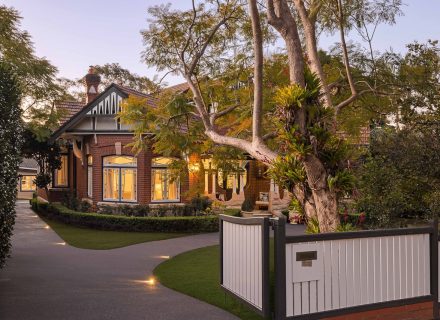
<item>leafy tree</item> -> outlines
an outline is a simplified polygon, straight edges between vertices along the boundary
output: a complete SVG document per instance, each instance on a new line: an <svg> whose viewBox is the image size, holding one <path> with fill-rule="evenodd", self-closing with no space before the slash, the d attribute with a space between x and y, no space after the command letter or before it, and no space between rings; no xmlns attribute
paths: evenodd
<svg viewBox="0 0 440 320"><path fill-rule="evenodd" d="M395 128L387 128L385 129L377 129L373 137L370 154L361 170L359 186L360 196L357 202L359 209L366 212L370 224L375 227L387 227L397 225L404 218L430 218L433 208L437 214L438 209L432 207L431 203L437 203L436 198L440 189L440 171L438 165L440 158L440 142L438 131L406 129L397 132Z"/></svg>
<svg viewBox="0 0 440 320"><path fill-rule="evenodd" d="M66 97L66 93L58 78L56 78L57 69L45 58L36 57L30 34L26 31L20 30L20 23L21 17L16 9L1 5L0 8L0 57L4 63L8 64L14 73L15 73L23 95L22 104L23 109L31 109L35 107L43 108L46 104L50 105L53 101L62 99Z"/></svg>
<svg viewBox="0 0 440 320"><path fill-rule="evenodd" d="M218 2L193 3L192 9L185 11L171 10L169 6L150 7L150 27L142 32L145 45L144 58L147 64L160 70L178 73L185 78L192 95L193 115L203 126L204 135L217 145L225 145L241 150L272 167L276 164L286 163L286 157L291 158L292 167L280 166L274 171L280 181L289 180L291 175L302 172L302 184L294 180L288 184L308 217L316 216L319 222L320 230L324 232L336 230L339 223L337 206L339 189L334 187L336 182L351 181L346 166L348 154L344 145L336 135L340 121L338 116L349 106L365 94L376 92L376 87L367 85L365 90L360 90L355 82L345 39L348 22L344 13L356 10L360 14L357 18L368 22L367 15L372 4L380 1L356 1L358 7L351 9L348 2L334 1L330 11L323 1L303 1L267 0L264 6L254 1L229 0ZM341 32L342 68L334 84L328 81L317 46L317 29L324 26L324 14L341 23L329 25L328 30ZM288 82L275 83L264 76L265 65L269 59L264 59L262 47L272 41L274 30L284 41L286 49L286 68L281 70L288 75ZM238 86L224 86L215 89L215 82L222 83L229 71L240 65L239 60L244 66L235 79L245 80ZM242 122L234 121L244 109L247 116ZM319 86L309 74L308 68L319 78ZM331 93L334 87L341 88L335 98ZM244 103L243 97L247 89L249 103ZM390 16L379 21L392 21L391 12ZM230 48L238 48L239 55ZM310 89L307 83L315 83ZM219 105L212 109L213 102ZM239 98L231 99L236 93ZM235 125L239 130L231 129ZM242 124L246 120L244 128Z"/></svg>
<svg viewBox="0 0 440 320"><path fill-rule="evenodd" d="M47 195L49 193L48 187L52 181L52 175L53 171L61 168L61 162L60 147L57 142L51 142L48 138L42 139L36 135L35 130L27 129L24 133L24 142L22 150L22 156L35 159L39 168L39 172L37 173L35 181L38 188L45 189Z"/></svg>
<svg viewBox="0 0 440 320"><path fill-rule="evenodd" d="M21 98L20 88L16 77L10 68L4 62L0 61L0 143L1 147L0 154L0 255L0 268L3 267L11 249L10 239L12 232L15 219L15 205L18 175L17 171L20 163L20 150L22 142L22 130L23 124L21 118L20 100Z"/></svg>

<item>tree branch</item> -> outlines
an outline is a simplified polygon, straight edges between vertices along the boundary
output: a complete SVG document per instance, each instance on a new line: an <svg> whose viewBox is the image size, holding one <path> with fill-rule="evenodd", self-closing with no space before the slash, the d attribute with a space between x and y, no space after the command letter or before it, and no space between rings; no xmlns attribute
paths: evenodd
<svg viewBox="0 0 440 320"><path fill-rule="evenodd" d="M261 134L263 95L263 44L261 27L258 9L257 7L256 0L249 0L249 9L252 25L254 57L254 91L253 114L252 137L252 141L256 142L261 140Z"/></svg>
<svg viewBox="0 0 440 320"><path fill-rule="evenodd" d="M241 106L241 104L238 104L230 106L225 109L215 113L211 114L210 115L210 121L213 126L215 121L215 120L231 112L240 106Z"/></svg>

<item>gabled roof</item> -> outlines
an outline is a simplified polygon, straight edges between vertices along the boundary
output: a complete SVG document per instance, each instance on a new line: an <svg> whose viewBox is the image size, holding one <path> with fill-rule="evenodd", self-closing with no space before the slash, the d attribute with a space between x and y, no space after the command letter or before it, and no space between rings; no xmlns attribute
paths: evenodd
<svg viewBox="0 0 440 320"><path fill-rule="evenodd" d="M23 158L19 166L20 169L32 169L36 170L38 169L38 165L36 161L37 160L35 160L31 158Z"/></svg>
<svg viewBox="0 0 440 320"><path fill-rule="evenodd" d="M69 114L71 115L70 118L64 117L61 121L61 125L52 135L50 139L53 141L58 138L61 134L79 122L95 105L98 102L104 98L109 94L116 91L124 98L128 98L128 96L136 96L147 100L147 104L152 107L156 107L158 99L151 95L145 94L136 90L132 89L114 83L109 86L101 93L94 99L85 105L81 106L81 102L62 102L58 104L62 108L66 108Z"/></svg>

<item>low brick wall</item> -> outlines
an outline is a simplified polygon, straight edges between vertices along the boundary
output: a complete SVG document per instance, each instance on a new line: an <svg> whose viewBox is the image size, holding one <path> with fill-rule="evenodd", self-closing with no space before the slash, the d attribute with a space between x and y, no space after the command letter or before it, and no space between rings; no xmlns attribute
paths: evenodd
<svg viewBox="0 0 440 320"><path fill-rule="evenodd" d="M374 310L363 312L328 318L324 318L327 320L394 320L428 320L433 319L432 314L432 302L425 302L423 303L414 304L408 305Z"/></svg>

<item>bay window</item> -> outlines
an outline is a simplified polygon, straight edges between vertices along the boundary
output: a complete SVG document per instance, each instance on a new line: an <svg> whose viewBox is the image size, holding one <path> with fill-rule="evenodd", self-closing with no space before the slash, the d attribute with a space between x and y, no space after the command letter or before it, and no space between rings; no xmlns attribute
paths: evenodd
<svg viewBox="0 0 440 320"><path fill-rule="evenodd" d="M66 154L62 154L60 160L61 158L61 165L60 169L55 170L54 174L53 185L55 187L68 187L68 155Z"/></svg>
<svg viewBox="0 0 440 320"><path fill-rule="evenodd" d="M152 160L152 202L176 202L180 200L180 188L178 179L173 179L169 165L172 161L172 158L158 157Z"/></svg>
<svg viewBox="0 0 440 320"><path fill-rule="evenodd" d="M137 159L130 156L108 156L103 158L103 200L107 201L128 202L136 202L137 198Z"/></svg>

